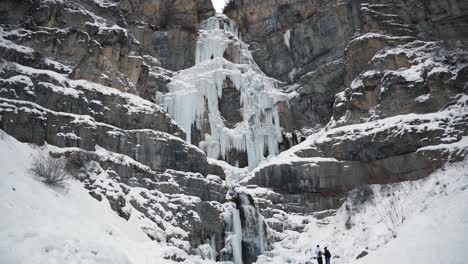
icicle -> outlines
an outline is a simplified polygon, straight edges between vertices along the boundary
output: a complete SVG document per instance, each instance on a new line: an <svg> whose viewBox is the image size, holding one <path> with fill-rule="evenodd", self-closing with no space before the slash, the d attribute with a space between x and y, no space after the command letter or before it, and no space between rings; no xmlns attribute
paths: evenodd
<svg viewBox="0 0 468 264"><path fill-rule="evenodd" d="M264 158L265 148L270 156L278 154L278 145L282 140L280 123L276 103L280 101L287 101L287 96L275 89L276 81L265 76L254 62L246 44L240 41L236 36L238 32L237 26L225 16L218 15L205 20L202 24L200 30L200 36L197 42L196 57L196 66L179 72L168 85L169 92L164 95L158 95L159 102L165 106L171 115L185 131L187 135L186 140L191 143L191 129L194 124L200 131L209 125L210 131L205 131L199 146L209 157L216 159L220 157L226 160L231 150L247 153L248 165L251 170ZM223 87L227 77L240 94L241 115L243 120L233 128L226 127L219 109L219 101L223 94ZM235 64L223 58L224 51L229 44L234 44L240 47L240 60L246 64ZM221 20L225 24L222 30L220 26Z"/></svg>
<svg viewBox="0 0 468 264"><path fill-rule="evenodd" d="M286 46L288 49L289 51L290 47L290 41L291 31L288 29L284 34L283 36L284 42Z"/></svg>

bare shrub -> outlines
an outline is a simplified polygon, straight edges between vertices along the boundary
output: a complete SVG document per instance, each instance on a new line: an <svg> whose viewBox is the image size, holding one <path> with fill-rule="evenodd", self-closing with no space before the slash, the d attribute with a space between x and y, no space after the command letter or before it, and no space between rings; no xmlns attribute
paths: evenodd
<svg viewBox="0 0 468 264"><path fill-rule="evenodd" d="M0 129L0 140L4 140L6 136L6 132L4 132L4 131Z"/></svg>
<svg viewBox="0 0 468 264"><path fill-rule="evenodd" d="M401 202L398 197L393 194L394 193L389 193L385 200L381 201L378 205L374 203L374 207L378 214L389 231L392 233L393 237L397 237L397 231L396 233L398 227L405 222L406 218L404 214L403 210L401 206Z"/></svg>
<svg viewBox="0 0 468 264"><path fill-rule="evenodd" d="M42 181L48 185L53 186L60 187L64 187L67 183L70 178L70 176L65 169L66 161L62 158L54 158L48 155L49 154L39 153L33 157L32 165L31 166L30 171L35 175Z"/></svg>
<svg viewBox="0 0 468 264"><path fill-rule="evenodd" d="M390 197L388 202L384 204L383 208L385 216L386 216L386 221L384 218L384 221L387 227L392 233L395 238L396 236L396 229L406 220L402 209L400 205L400 201L392 194L392 196Z"/></svg>

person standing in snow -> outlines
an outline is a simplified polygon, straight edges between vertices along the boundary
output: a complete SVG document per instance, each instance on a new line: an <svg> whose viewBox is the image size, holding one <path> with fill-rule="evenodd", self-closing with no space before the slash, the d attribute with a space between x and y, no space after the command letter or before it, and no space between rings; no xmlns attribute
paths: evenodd
<svg viewBox="0 0 468 264"><path fill-rule="evenodd" d="M315 252L315 254L318 264L323 264L323 260L322 257L323 254L321 250L319 245L317 245Z"/></svg>
<svg viewBox="0 0 468 264"><path fill-rule="evenodd" d="M329 250L328 250L326 246L324 249L325 262L326 264L330 264L331 254Z"/></svg>

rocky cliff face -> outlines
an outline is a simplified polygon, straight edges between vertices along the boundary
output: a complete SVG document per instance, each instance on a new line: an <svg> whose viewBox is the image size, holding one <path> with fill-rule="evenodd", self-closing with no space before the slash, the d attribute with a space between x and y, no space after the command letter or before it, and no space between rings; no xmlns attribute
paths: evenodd
<svg viewBox="0 0 468 264"><path fill-rule="evenodd" d="M352 81L367 69L396 69L409 66L408 58L406 65L368 65L377 52L388 47L393 47L416 40L431 41L444 41L444 45L452 46L450 50L457 50L457 45L466 46L462 44L455 44L450 40L466 41L467 7L463 1L407 1L403 3L392 1L272 1L266 0L252 1L233 0L224 12L240 24L242 36L250 43L254 58L263 71L272 77L298 84L293 88L299 94L293 98L291 105L298 128L325 125L335 111L333 107L335 94L350 86Z"/></svg>
<svg viewBox="0 0 468 264"><path fill-rule="evenodd" d="M16 25L15 30L20 30L22 34L9 34L9 38L19 44L28 46L40 51L42 55L64 63L71 68L70 77L74 79L85 79L133 93L137 92L150 98L155 95L147 95L148 82L164 83L164 77L159 76L159 71L152 72L149 68L161 66L171 70L178 70L192 66L195 61L195 50L198 23L214 14L210 0L200 1L139 1L3 1L0 8L3 15L1 23L12 26Z"/></svg>
<svg viewBox="0 0 468 264"><path fill-rule="evenodd" d="M133 219L154 240L174 247L166 258L182 262L195 253L205 259L252 263L276 240L285 239L284 230L302 231L303 226L287 226L289 213L307 214L340 206L350 190L366 184L382 184L423 178L446 163L464 159L468 152L462 143L468 138L468 5L465 1L379 0L312 1L298 0L232 0L225 9L225 15L215 15L210 0L133 0L23 1L5 0L0 2L0 128L21 141L39 145L50 144L54 157L63 156L68 159L68 167L95 199L108 202L114 211L126 220Z"/></svg>

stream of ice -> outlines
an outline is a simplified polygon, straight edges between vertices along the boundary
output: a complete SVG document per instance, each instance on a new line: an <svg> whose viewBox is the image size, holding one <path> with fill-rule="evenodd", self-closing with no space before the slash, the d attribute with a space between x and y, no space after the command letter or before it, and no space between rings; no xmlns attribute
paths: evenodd
<svg viewBox="0 0 468 264"><path fill-rule="evenodd" d="M231 150L246 153L249 169L253 168L266 156L279 154L278 145L282 140L280 121L277 106L279 102L287 102L287 96L276 89L276 81L264 75L254 62L246 44L240 40L237 26L223 15L217 15L202 22L196 50L196 66L180 71L168 85L169 92L165 94L158 94L157 97L161 104L165 106L170 114L187 133L186 141L192 143L192 128L196 128L201 134L201 139L198 145L210 158L226 160ZM242 121L231 128L226 126L225 119L219 109L219 100L222 98L227 79L230 80L240 94L240 99ZM228 50L231 62L223 57Z"/></svg>
<svg viewBox="0 0 468 264"><path fill-rule="evenodd" d="M224 261L232 261L236 264L243 264L242 255L242 226L239 209L232 205L227 209L227 214L225 218L226 226L226 231L225 248L223 249Z"/></svg>

